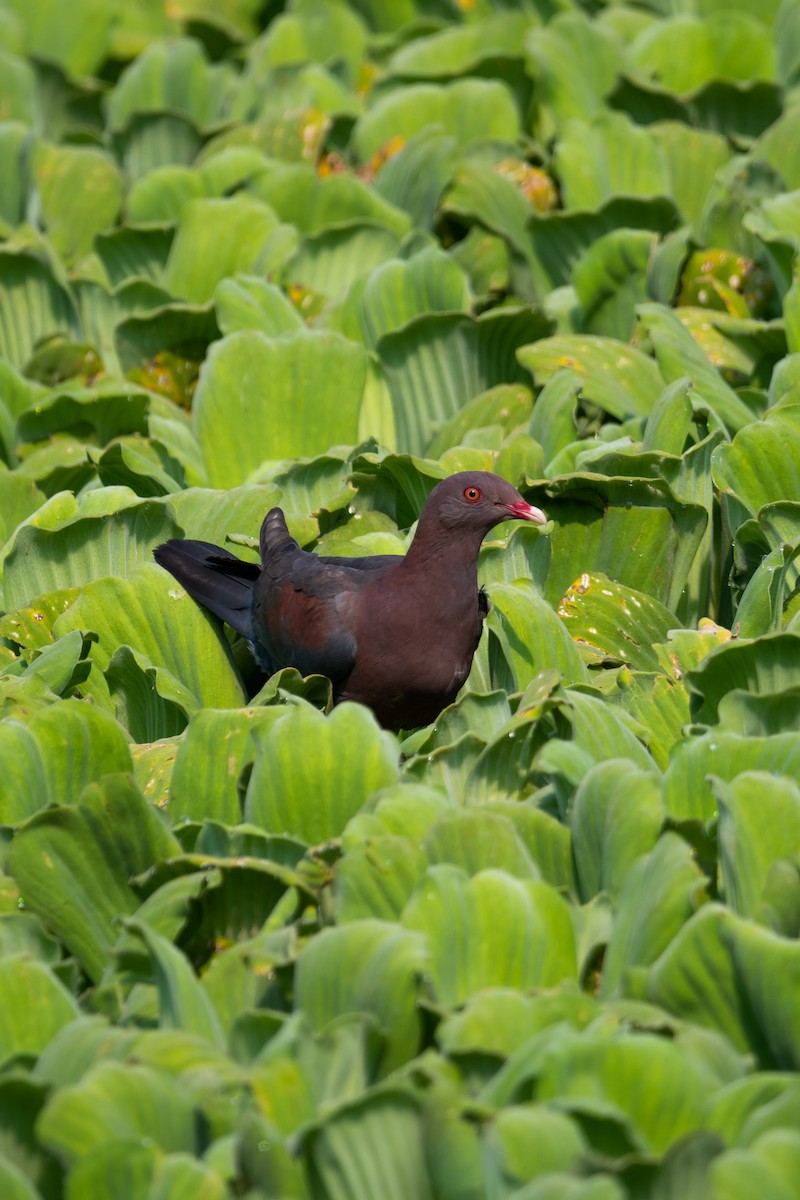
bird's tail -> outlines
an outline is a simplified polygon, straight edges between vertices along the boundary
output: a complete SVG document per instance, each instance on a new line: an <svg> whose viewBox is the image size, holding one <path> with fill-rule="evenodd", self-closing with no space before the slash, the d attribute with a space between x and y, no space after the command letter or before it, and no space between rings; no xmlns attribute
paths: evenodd
<svg viewBox="0 0 800 1200"><path fill-rule="evenodd" d="M173 539L158 546L153 553L157 563L170 572L192 597L249 640L254 638L252 619L252 591L260 573L259 565L243 561L221 548L202 541Z"/></svg>

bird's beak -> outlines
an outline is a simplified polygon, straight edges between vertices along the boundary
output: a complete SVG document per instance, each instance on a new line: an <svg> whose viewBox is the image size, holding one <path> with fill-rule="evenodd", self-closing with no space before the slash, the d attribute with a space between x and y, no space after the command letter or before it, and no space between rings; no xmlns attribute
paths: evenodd
<svg viewBox="0 0 800 1200"><path fill-rule="evenodd" d="M510 517L530 521L540 525L547 523L548 518L543 511L529 504L522 499L511 504L502 506Z"/></svg>

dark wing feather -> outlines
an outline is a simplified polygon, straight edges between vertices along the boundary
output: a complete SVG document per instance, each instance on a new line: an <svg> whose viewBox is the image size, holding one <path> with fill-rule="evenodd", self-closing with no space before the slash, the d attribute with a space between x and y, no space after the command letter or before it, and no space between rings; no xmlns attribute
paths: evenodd
<svg viewBox="0 0 800 1200"><path fill-rule="evenodd" d="M483 623L491 608L491 603L488 596L483 587L478 590L478 618L475 642L475 650L477 650L482 633Z"/></svg>
<svg viewBox="0 0 800 1200"><path fill-rule="evenodd" d="M172 574L192 597L247 638L252 638L252 613L253 589L260 575L260 569L256 564L245 562L215 545L201 541L173 539L157 547L154 552L156 562Z"/></svg>
<svg viewBox="0 0 800 1200"><path fill-rule="evenodd" d="M402 559L391 556L368 556L362 559L321 556L303 551L289 533L282 511L274 508L266 516L261 531L262 572L255 590L254 627L256 635L271 657L281 664L294 666L304 674L316 672L328 675L336 684L346 679L355 663L357 649L356 634L360 592L375 578L378 571L386 571Z"/></svg>
<svg viewBox="0 0 800 1200"><path fill-rule="evenodd" d="M357 652L356 633L360 592L381 575L403 561L401 556L366 556L362 558L320 557L302 550L288 530L283 512L275 507L264 518L260 536L262 567L246 562L210 543L191 540L171 540L154 551L156 561L172 573L190 595L246 637L256 658L266 671L291 665L304 674L323 673L341 686L354 667Z"/></svg>

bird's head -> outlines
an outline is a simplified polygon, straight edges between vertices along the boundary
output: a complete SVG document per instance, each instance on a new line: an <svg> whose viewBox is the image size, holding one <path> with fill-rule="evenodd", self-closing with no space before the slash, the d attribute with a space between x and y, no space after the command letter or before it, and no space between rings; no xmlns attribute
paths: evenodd
<svg viewBox="0 0 800 1200"><path fill-rule="evenodd" d="M483 536L492 528L504 520L517 519L544 525L548 519L544 512L528 503L511 484L490 472L468 471L458 473L443 480L430 493L423 510L421 521L428 515L434 516L443 529L455 531L461 529L473 531Z"/></svg>

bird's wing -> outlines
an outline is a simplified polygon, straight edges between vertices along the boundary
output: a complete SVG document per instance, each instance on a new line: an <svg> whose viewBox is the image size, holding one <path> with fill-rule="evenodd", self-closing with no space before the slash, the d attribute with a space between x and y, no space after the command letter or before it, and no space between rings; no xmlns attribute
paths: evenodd
<svg viewBox="0 0 800 1200"><path fill-rule="evenodd" d="M175 577L192 597L248 638L252 636L251 625L251 611L254 586L260 575L260 568L255 564L243 561L216 545L198 540L173 539L157 547L154 552L154 559Z"/></svg>
<svg viewBox="0 0 800 1200"><path fill-rule="evenodd" d="M398 561L395 556L378 556L367 559L349 559L315 555L302 550L288 532L283 513L274 508L266 517L261 530L262 571L255 589L254 625L257 637L271 657L280 664L294 666L304 674L321 673L328 675L335 683L344 681L353 669L357 652L356 634L361 591Z"/></svg>

